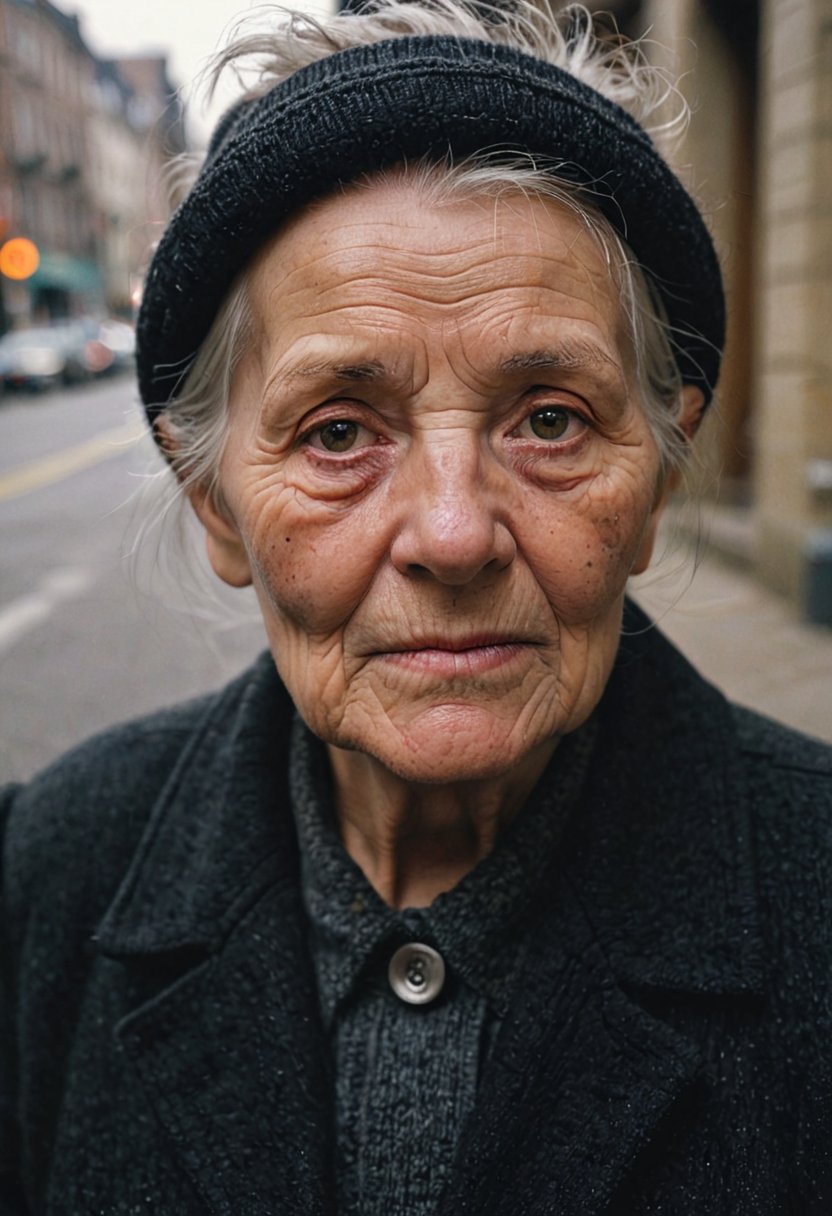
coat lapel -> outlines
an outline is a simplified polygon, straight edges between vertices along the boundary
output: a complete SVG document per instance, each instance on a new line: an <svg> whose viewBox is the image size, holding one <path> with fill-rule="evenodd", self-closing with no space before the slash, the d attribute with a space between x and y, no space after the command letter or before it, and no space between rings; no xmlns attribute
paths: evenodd
<svg viewBox="0 0 832 1216"><path fill-rule="evenodd" d="M760 992L764 978L749 808L732 709L718 690L703 680L643 615L631 608L625 619L625 631L616 666L601 705L597 757L586 792L582 814L573 818L565 851L571 882L616 974L630 987L703 996Z"/></svg>
<svg viewBox="0 0 832 1216"><path fill-rule="evenodd" d="M234 929L220 950L121 1021L117 1032L152 1108L169 1135L172 1148L211 1212L240 1216L266 1216L277 1211L298 1216L319 1216L332 1211L328 1083L317 1019L313 977L305 965L305 943L300 918L289 893L270 888Z"/></svg>
<svg viewBox="0 0 832 1216"><path fill-rule="evenodd" d="M523 993L504 1024L483 1079L478 1104L460 1147L456 1184L446 1197L442 1216L460 1213L506 1215L519 1211L574 1216L606 1211L617 1184L672 1104L697 1074L699 1053L687 1039L639 1007L621 989L574 895L566 889L539 927L547 948L531 952L520 987Z"/></svg>
<svg viewBox="0 0 832 1216"><path fill-rule="evenodd" d="M159 802L133 867L97 933L98 951L122 963L132 998L115 1031L179 1166L191 1180L209 1212L231 1216L265 1216L278 1210L288 1216L320 1216L333 1211L327 1067L297 881L297 849L283 776L291 710L267 660L249 677L231 689L212 710Z"/></svg>

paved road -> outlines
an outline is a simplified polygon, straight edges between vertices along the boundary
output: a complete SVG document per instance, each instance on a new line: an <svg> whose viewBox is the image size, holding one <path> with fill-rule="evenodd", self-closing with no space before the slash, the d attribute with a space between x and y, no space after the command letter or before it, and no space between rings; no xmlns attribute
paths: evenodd
<svg viewBox="0 0 832 1216"><path fill-rule="evenodd" d="M244 667L265 643L250 593L228 592L207 619L204 594L181 577L188 564L174 550L167 563L174 576L165 578L164 546L148 500L159 503L151 477L161 469L150 439L143 438L131 379L126 378L43 398L5 398L0 410L0 779L25 778L75 742L110 724L217 686ZM641 597L695 664L736 699L832 741L832 631L808 629L791 620L786 607L747 578L706 558L691 584L692 560L678 549L660 562L658 575L639 580ZM143 528L145 535L136 559L129 557Z"/></svg>
<svg viewBox="0 0 832 1216"><path fill-rule="evenodd" d="M5 397L0 408L0 780L26 777L71 745L104 726L219 685L242 668L265 643L248 593L237 593L244 604L220 606L214 621L196 618L189 605L203 598L182 585L180 564L174 579L165 579L158 548L160 529L153 522L154 508L140 496L158 499L147 479L161 468L149 439L142 439L134 388L129 377L41 397ZM146 534L136 559L128 557L142 528ZM228 628L230 619L247 615L246 623Z"/></svg>

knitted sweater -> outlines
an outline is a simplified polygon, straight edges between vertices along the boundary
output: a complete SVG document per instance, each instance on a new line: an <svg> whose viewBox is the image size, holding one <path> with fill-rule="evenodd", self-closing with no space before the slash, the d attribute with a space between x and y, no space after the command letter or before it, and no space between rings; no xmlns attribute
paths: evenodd
<svg viewBox="0 0 832 1216"><path fill-rule="evenodd" d="M550 893L548 879L563 829L583 786L596 731L594 719L561 742L531 798L497 842L493 851L451 890L437 897L428 908L393 909L385 904L343 848L336 825L323 746L297 718L293 726L290 759L290 791L300 844L303 900L310 924L310 942L324 1029L330 1040L334 1081L338 1210L341 1216L433 1215L451 1173L457 1142L527 958ZM390 978L390 960L426 946L440 955L441 976L420 975L415 990Z"/></svg>

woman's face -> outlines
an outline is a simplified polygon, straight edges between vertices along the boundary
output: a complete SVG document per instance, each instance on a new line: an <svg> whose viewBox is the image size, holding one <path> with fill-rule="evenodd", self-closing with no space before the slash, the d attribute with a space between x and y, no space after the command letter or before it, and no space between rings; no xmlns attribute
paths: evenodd
<svg viewBox="0 0 832 1216"><path fill-rule="evenodd" d="M436 782L496 776L583 722L601 697L618 645L625 581L648 562L657 512L659 460L634 384L633 363L615 288L599 250L578 219L554 204L507 194L501 200L429 205L416 187L400 182L349 191L308 210L285 227L258 256L250 276L255 338L236 375L220 481L226 517L197 500L215 570L234 585L253 580L278 670L308 726L330 744L366 752L405 779Z"/></svg>

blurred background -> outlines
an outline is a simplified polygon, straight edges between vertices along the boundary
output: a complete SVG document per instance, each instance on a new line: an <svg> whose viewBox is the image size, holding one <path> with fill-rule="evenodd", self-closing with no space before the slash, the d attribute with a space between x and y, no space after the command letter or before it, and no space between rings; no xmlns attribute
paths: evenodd
<svg viewBox="0 0 832 1216"><path fill-rule="evenodd" d="M0 767L0 778L26 777L61 750L107 724L216 685L246 664L264 642L250 599L205 590L188 524L160 516L160 463L143 427L132 376L133 326L149 253L169 214L162 173L172 158L203 146L214 120L234 95L231 81L205 106L194 81L239 16L266 23L269 15L238 0L0 0ZM700 668L733 697L815 734L832 739L832 0L607 0L589 6L631 38L648 34L647 53L680 75L694 118L672 161L708 215L725 267L731 321L719 402L699 442L695 510L673 509L657 569L633 590Z"/></svg>

